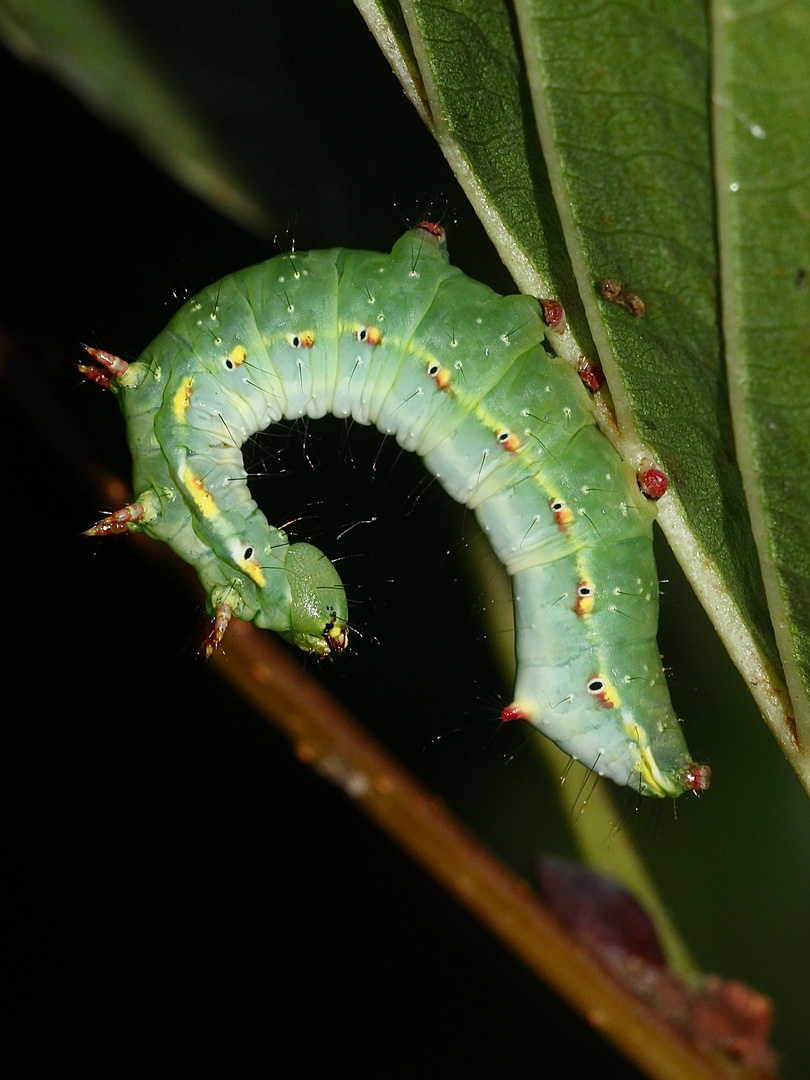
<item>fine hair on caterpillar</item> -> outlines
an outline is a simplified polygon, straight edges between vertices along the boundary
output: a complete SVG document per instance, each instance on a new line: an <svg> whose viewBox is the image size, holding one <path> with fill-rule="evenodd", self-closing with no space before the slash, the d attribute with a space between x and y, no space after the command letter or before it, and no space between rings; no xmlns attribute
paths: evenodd
<svg viewBox="0 0 810 1080"><path fill-rule="evenodd" d="M115 391L124 414L133 461L134 501L88 530L92 536L140 530L166 542L198 571L214 623L205 648L216 649L233 617L248 619L318 656L336 655L348 644L347 604L340 578L330 560L311 543L290 543L284 530L273 527L250 496L240 448L255 432L283 420L334 414L394 435L401 448L414 451L451 498L469 507L513 582L517 670L513 699L502 711L503 721L527 720L577 761L641 794L662 797L706 789L710 770L693 762L672 705L657 649L658 585L652 546L653 501L663 495L665 476L652 462L639 479L600 432L593 417L594 364L577 370L547 352L543 339L559 313L526 296L500 296L450 265L443 228L425 221L401 237L390 254L342 249L288 253L225 278L188 301L134 365L96 349L84 374Z"/></svg>

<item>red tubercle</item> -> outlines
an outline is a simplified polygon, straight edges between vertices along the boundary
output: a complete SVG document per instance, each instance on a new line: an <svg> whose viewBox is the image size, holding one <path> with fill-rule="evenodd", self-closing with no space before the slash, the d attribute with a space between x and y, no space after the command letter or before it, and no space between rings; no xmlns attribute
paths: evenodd
<svg viewBox="0 0 810 1080"><path fill-rule="evenodd" d="M564 330L566 325L564 310L562 304L555 300L549 299L540 299L539 302L544 323L551 329L560 333Z"/></svg>
<svg viewBox="0 0 810 1080"><path fill-rule="evenodd" d="M654 500L661 498L666 492L668 488L668 477L662 470L654 466L642 468L637 474L637 482L640 489L647 498Z"/></svg>
<svg viewBox="0 0 810 1080"><path fill-rule="evenodd" d="M598 392L605 383L605 378L604 373L599 365L590 360L586 356L581 356L577 365L577 373L587 389L594 393Z"/></svg>
<svg viewBox="0 0 810 1080"><path fill-rule="evenodd" d="M522 721L527 721L529 718L525 712L518 706L513 704L503 708L501 715L501 719L503 722Z"/></svg>
<svg viewBox="0 0 810 1080"><path fill-rule="evenodd" d="M415 228L422 229L434 236L440 240L444 240L446 236L446 232L444 228L437 223L425 220L424 220L417 223Z"/></svg>
<svg viewBox="0 0 810 1080"><path fill-rule="evenodd" d="M682 772L681 778L684 789L698 793L705 791L709 788L711 777L711 769L708 765L695 763L693 762L686 766Z"/></svg>

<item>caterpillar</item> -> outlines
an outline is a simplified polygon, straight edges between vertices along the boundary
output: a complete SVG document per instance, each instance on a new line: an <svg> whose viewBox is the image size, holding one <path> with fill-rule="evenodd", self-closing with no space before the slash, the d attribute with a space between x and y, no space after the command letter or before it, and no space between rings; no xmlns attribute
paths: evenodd
<svg viewBox="0 0 810 1080"><path fill-rule="evenodd" d="M221 641L231 617L253 621L321 657L341 652L348 640L347 598L336 570L322 552L308 543L290 543L284 531L271 526L249 493L241 446L251 435L280 420L331 414L374 426L417 454L451 496L471 508L513 583L517 670L513 701L501 712L503 721L525 719L590 769L642 794L663 797L707 788L711 770L692 761L673 708L657 648L658 588L652 545L653 505L640 490L636 478L595 424L589 388L601 385L592 364L579 373L544 347L545 331L563 322L561 305L524 296L502 297L450 265L443 229L427 222L407 232L388 254L340 249L284 254L221 280L188 301L134 364L98 349L88 349L96 363L79 367L87 377L115 391L125 418L133 466L134 502L110 514L87 532L97 537L138 530L165 542L197 569L214 622L204 644L208 655ZM647 494L657 498L667 485L663 472L646 469Z"/></svg>

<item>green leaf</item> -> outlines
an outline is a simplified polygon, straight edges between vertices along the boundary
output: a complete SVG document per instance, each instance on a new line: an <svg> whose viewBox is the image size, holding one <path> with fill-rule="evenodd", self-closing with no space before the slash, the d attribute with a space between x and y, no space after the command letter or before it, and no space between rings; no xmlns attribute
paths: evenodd
<svg viewBox="0 0 810 1080"><path fill-rule="evenodd" d="M807 544L810 523L810 385L807 376L810 311L810 147L807 130L810 122L810 9L802 2L769 6L738 0L712 3L714 54L714 117L724 329L735 439L777 638L795 708L795 727L783 727L777 732L788 756L798 756L806 776L810 769L810 559Z"/></svg>

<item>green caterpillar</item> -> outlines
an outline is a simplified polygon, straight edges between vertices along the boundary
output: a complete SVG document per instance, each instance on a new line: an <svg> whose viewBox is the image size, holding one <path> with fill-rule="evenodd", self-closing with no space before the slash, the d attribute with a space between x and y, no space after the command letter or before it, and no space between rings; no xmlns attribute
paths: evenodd
<svg viewBox="0 0 810 1080"><path fill-rule="evenodd" d="M327 557L309 544L289 544L285 532L270 525L249 494L240 447L251 435L282 419L335 415L375 426L418 454L451 496L471 508L513 581L518 666L513 702L503 710L503 720L526 719L572 756L598 773L643 794L664 797L707 788L710 769L692 762L672 707L656 644L658 593L651 534L654 511L632 474L594 424L590 397L581 382L593 386L593 369L581 375L545 350L543 308L527 296L501 297L449 264L442 229L426 223L406 233L389 255L340 249L282 255L221 280L186 303L135 364L89 349L98 364L81 368L87 376L116 391L127 423L136 501L97 523L90 536L140 530L169 544L200 576L215 623L205 643L208 653L220 642L232 616L252 621L321 656L347 646L347 605L342 583ZM666 479L654 468L647 476L649 494L659 495ZM559 304L546 304L546 323L562 317Z"/></svg>

